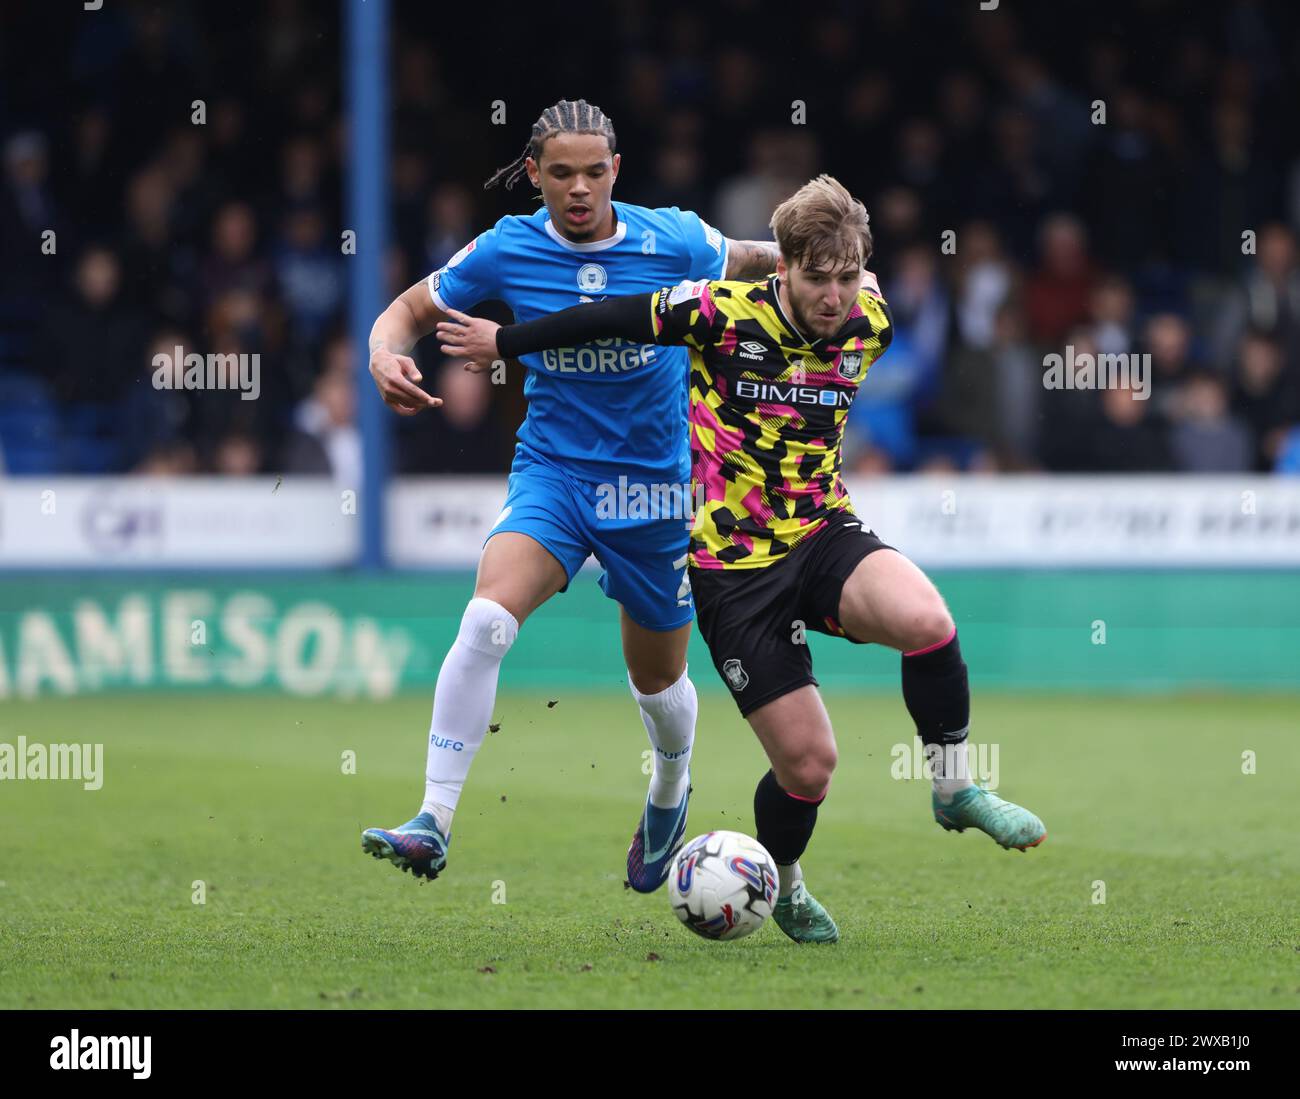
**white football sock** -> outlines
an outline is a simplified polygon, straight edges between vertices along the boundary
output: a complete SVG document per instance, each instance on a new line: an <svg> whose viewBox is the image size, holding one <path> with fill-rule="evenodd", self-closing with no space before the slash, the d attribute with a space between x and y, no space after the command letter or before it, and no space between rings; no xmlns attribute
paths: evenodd
<svg viewBox="0 0 1300 1099"><path fill-rule="evenodd" d="M803 880L803 874L800 864L797 860L791 864L776 864L779 882L778 893L778 899L787 898L792 892L795 884Z"/></svg>
<svg viewBox="0 0 1300 1099"><path fill-rule="evenodd" d="M690 752L693 744L698 706L697 692L685 668L677 682L655 694L642 694L633 683L629 672L629 687L640 708L641 716L653 749L654 767L649 789L650 803L659 808L675 808L686 792Z"/></svg>
<svg viewBox="0 0 1300 1099"><path fill-rule="evenodd" d="M435 691L427 754L425 799L421 810L433 814L444 836L449 837L451 823L470 765L486 734L492 715L501 661L519 633L516 618L493 600L475 597L466 607L457 637L442 664Z"/></svg>
<svg viewBox="0 0 1300 1099"><path fill-rule="evenodd" d="M925 750L931 765L933 791L943 804L950 804L958 791L973 785L969 772L967 742L964 737L959 743L927 746Z"/></svg>

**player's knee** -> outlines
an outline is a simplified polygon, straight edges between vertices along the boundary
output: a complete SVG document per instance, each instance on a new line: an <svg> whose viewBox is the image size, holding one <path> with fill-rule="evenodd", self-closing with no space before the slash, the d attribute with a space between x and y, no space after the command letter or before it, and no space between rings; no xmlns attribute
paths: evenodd
<svg viewBox="0 0 1300 1099"><path fill-rule="evenodd" d="M837 752L833 745L826 745L803 753L787 762L784 772L783 788L789 793L797 797L814 800L821 798L826 792L837 762Z"/></svg>
<svg viewBox="0 0 1300 1099"><path fill-rule="evenodd" d="M934 597L913 610L908 617L906 630L902 639L904 652L909 652L941 644L951 636L955 629L955 624L948 609L936 593Z"/></svg>
<svg viewBox="0 0 1300 1099"><path fill-rule="evenodd" d="M515 621L516 629L525 621L529 612L527 601L520 598L516 592L507 589L504 585L480 584L475 587L470 606L479 601L489 602L508 613Z"/></svg>
<svg viewBox="0 0 1300 1099"><path fill-rule="evenodd" d="M509 609L491 598L476 595L468 604L462 618L456 642L485 655L501 660L514 642L518 633L519 623Z"/></svg>
<svg viewBox="0 0 1300 1099"><path fill-rule="evenodd" d="M634 688L640 695L654 695L659 694L671 687L681 678L683 669L677 669L675 673L665 668L639 668L635 670L629 668L629 677Z"/></svg>

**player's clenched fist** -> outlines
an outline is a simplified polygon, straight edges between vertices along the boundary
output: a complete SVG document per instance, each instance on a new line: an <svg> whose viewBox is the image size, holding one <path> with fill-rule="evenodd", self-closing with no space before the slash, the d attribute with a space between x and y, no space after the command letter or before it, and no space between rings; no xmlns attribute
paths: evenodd
<svg viewBox="0 0 1300 1099"><path fill-rule="evenodd" d="M477 373L487 369L499 356L496 335L500 326L496 323L482 318L475 318L453 309L446 312L452 320L438 322L437 331L441 344L440 348L444 354L469 359L467 369Z"/></svg>
<svg viewBox="0 0 1300 1099"><path fill-rule="evenodd" d="M370 372L385 403L400 415L414 415L426 408L435 408L442 404L441 399L429 395L416 384L422 380L422 376L413 359L408 356L392 354L381 342L372 347L369 365Z"/></svg>

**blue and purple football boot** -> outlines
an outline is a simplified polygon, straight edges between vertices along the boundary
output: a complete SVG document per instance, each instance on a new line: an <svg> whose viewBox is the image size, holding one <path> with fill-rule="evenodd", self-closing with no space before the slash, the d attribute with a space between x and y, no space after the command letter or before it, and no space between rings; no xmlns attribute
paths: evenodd
<svg viewBox="0 0 1300 1099"><path fill-rule="evenodd" d="M361 836L362 850L376 858L385 858L404 871L410 870L415 877L423 877L433 881L446 866L449 837L444 837L432 815L426 812L422 812L410 821L392 830L373 828L366 829Z"/></svg>
<svg viewBox="0 0 1300 1099"><path fill-rule="evenodd" d="M688 775L686 792L676 807L664 809L653 806L648 798L627 854L627 883L636 891L649 894L655 891L666 881L673 858L682 845L687 819L688 802L691 791Z"/></svg>

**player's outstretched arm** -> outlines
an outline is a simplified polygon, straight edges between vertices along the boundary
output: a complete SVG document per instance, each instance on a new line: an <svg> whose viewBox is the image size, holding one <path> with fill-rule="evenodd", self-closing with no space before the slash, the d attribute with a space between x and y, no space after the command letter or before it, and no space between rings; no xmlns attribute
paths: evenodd
<svg viewBox="0 0 1300 1099"><path fill-rule="evenodd" d="M728 280L753 281L762 279L767 275L774 272L780 253L777 245L773 242L746 240L736 240L727 238L727 260L724 278Z"/></svg>
<svg viewBox="0 0 1300 1099"><path fill-rule="evenodd" d="M671 342L661 337L657 339L651 308L653 293L606 298L600 302L580 304L526 323L500 326L493 322L454 311L448 313L450 319L437 324L442 353L469 359L481 367L498 358L511 358L552 348L575 346L599 339L622 338L641 343Z"/></svg>
<svg viewBox="0 0 1300 1099"><path fill-rule="evenodd" d="M379 317L372 328L369 343L370 356L369 369L383 399L388 406L400 415L414 415L426 408L439 407L443 401L428 394L417 385L423 377L409 353L421 337L429 334L446 315L433 304L425 283L419 282L402 293Z"/></svg>

